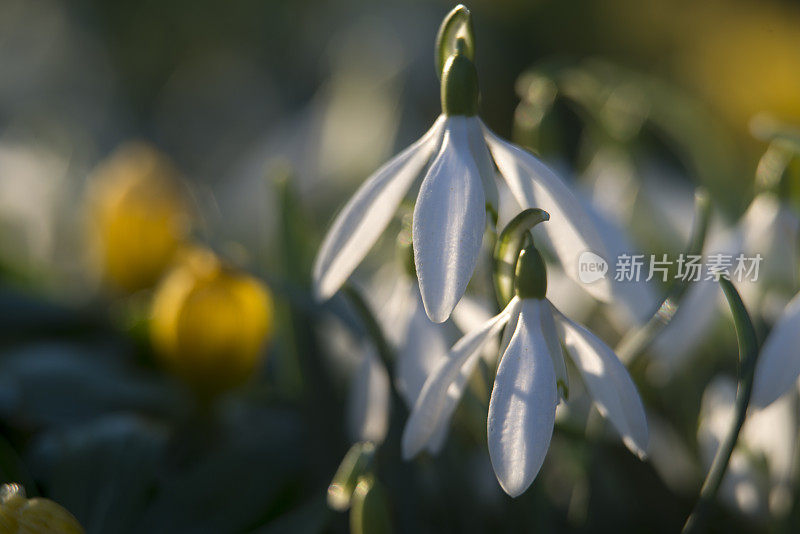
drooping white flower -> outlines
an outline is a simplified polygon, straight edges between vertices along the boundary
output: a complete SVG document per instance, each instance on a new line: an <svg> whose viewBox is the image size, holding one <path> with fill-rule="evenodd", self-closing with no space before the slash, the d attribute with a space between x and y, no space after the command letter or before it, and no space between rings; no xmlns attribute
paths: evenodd
<svg viewBox="0 0 800 534"><path fill-rule="evenodd" d="M486 205L497 210L497 180L502 180L522 208L540 207L553 216L547 231L555 253L570 276L578 277L578 256L588 250L606 258L606 247L585 209L563 181L533 155L503 140L490 131L477 115L477 76L470 60L459 52L448 58L442 79L443 113L423 137L387 163L366 180L336 218L323 242L315 262L313 274L316 295L323 300L332 296L348 278L382 233L423 170L427 168L415 203L412 231L415 265L425 311L434 322L442 322L447 319L464 292L477 262L486 221ZM606 280L586 287L597 298L608 301L612 294Z"/></svg>
<svg viewBox="0 0 800 534"><path fill-rule="evenodd" d="M447 427L463 392L465 384L480 356L480 349L505 327L501 348L501 356L490 400L487 427L490 458L500 485L510 496L518 496L528 488L538 473L548 449L555 422L556 407L568 388L568 377L561 342L579 371L586 387L600 413L610 420L628 448L641 457L646 453L648 433L644 409L635 386L627 371L611 349L592 333L562 315L544 296L545 281L518 291L503 311L459 340L452 348L446 361L429 376L408 421L402 440L403 456L408 459L420 452ZM529 261L543 268L543 263L535 249L528 249L520 255L520 262Z"/></svg>

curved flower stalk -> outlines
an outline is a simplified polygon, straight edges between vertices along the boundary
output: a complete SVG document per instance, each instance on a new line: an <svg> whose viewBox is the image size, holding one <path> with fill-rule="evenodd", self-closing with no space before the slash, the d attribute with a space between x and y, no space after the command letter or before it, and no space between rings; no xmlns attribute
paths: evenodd
<svg viewBox="0 0 800 534"><path fill-rule="evenodd" d="M769 513L781 515L786 513L791 503L791 482L797 424L793 397L786 396L764 409L751 411L742 428L738 445L734 450L720 488L720 496L725 502L749 515L763 517ZM718 377L707 387L702 399L698 431L698 443L703 461L709 466L733 421L736 385L730 378Z"/></svg>
<svg viewBox="0 0 800 534"><path fill-rule="evenodd" d="M490 400L487 427L490 458L499 483L506 493L514 497L523 493L536 477L548 450L555 422L556 405L567 397L569 388L566 364L561 343L578 370L588 391L600 413L610 420L630 450L643 459L647 447L648 433L644 409L635 386L627 371L608 346L586 329L561 314L545 297L547 283L543 260L535 248L529 245L520 253L516 267L515 294L503 311L460 339L452 348L446 361L431 374L425 384L404 430L402 448L404 457L410 459L419 453L447 427L464 389L464 385L480 356L480 349L505 327L501 348L501 355Z"/></svg>
<svg viewBox="0 0 800 534"><path fill-rule="evenodd" d="M499 180L506 185L522 208L540 207L550 212L554 221L547 231L556 254L571 276L578 277L578 256L588 250L605 257L606 248L584 208L562 180L534 156L492 133L477 116L479 95L475 68L469 56L468 42L475 43L471 39L455 38L455 47L443 67L441 85L442 114L425 135L370 176L337 216L322 244L314 265L313 275L316 296L326 300L341 287L383 232L422 171L427 169L421 182L414 209L412 232L415 265L424 307L433 322L445 322L464 293L477 262L486 223L486 209L497 213L497 189ZM587 287L597 299L610 300L611 294L608 282L601 280ZM466 8L457 8L462 15Z"/></svg>

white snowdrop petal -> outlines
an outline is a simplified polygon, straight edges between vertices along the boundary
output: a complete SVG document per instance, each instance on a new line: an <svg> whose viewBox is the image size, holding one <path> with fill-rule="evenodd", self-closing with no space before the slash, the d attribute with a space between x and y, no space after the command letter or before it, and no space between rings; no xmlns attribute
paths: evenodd
<svg viewBox="0 0 800 534"><path fill-rule="evenodd" d="M620 434L626 446L641 458L645 458L648 442L648 430L644 408L636 387L627 370L614 353L603 341L586 329L570 320L554 309L557 328L567 350L580 373L584 383L599 412L610 421Z"/></svg>
<svg viewBox="0 0 800 534"><path fill-rule="evenodd" d="M423 301L427 313L434 322L442 322L447 319L463 294L475 268L480 250L485 226L485 208L483 187L468 142L466 117L451 117L447 119L441 148L422 183L415 207L412 229L416 269Z"/></svg>
<svg viewBox="0 0 800 534"><path fill-rule="evenodd" d="M596 230L590 216L565 183L551 170L533 155L514 145L503 140L485 128L485 137L491 153L500 172L517 201L523 209L539 207L550 214L550 221L541 227L547 236L566 273L572 278L578 280L580 255L588 250L609 261L608 250L600 235ZM612 293L609 276L582 286L596 298L603 301L610 301Z"/></svg>
<svg viewBox="0 0 800 534"><path fill-rule="evenodd" d="M390 402L390 390L388 373L373 347L369 344L364 352L363 358L352 380L348 402L348 425L352 439L356 441L371 441L378 444L384 440L388 429Z"/></svg>
<svg viewBox="0 0 800 534"><path fill-rule="evenodd" d="M751 403L755 407L765 407L773 402L793 387L800 375L800 308L800 293L798 293L787 306L780 318L769 334L764 343L757 361Z"/></svg>
<svg viewBox="0 0 800 534"><path fill-rule="evenodd" d="M467 384L479 361L480 361L480 349L476 354L466 360L448 389L441 406L438 423L428 442L426 449L433 454L438 454L443 447L449 432L450 423L466 388Z"/></svg>
<svg viewBox="0 0 800 534"><path fill-rule="evenodd" d="M320 248L314 264L313 275L315 294L319 299L327 299L338 290L365 256L388 224L414 181L429 161L438 144L445 119L441 116L423 137L384 165L365 181L336 217Z"/></svg>
<svg viewBox="0 0 800 534"><path fill-rule="evenodd" d="M507 305L510 310L509 320L504 329L499 349L500 355L504 354L507 349L512 337L516 330L519 317L519 313L522 303L522 299L515 299Z"/></svg>
<svg viewBox="0 0 800 534"><path fill-rule="evenodd" d="M543 300L541 306L541 312L540 316L542 332L548 348L548 351L553 361L553 365L557 383L567 391L569 387L568 374L565 360L555 324L553 306L549 301ZM559 388L559 395L562 394L561 388Z"/></svg>
<svg viewBox="0 0 800 534"><path fill-rule="evenodd" d="M413 286L413 309L407 330L403 333L403 338L400 342L397 354L396 374L397 389L409 406L413 407L428 377L447 357L449 346L444 334L442 326L431 322L425 312L416 286Z"/></svg>
<svg viewBox="0 0 800 534"><path fill-rule="evenodd" d="M463 367L475 364L470 361L479 359L481 347L493 336L497 334L504 324L509 320L509 307L486 323L479 329L464 336L453 346L446 359L428 377L406 424L402 439L402 452L405 459L412 458L429 445L434 436L441 432L440 426L449 424L449 418L441 416L448 408L450 402L447 397L451 387L457 380ZM455 399L456 405L459 399Z"/></svg>
<svg viewBox="0 0 800 534"><path fill-rule="evenodd" d="M487 423L489 453L496 476L503 490L513 497L519 496L530 486L540 469L548 450L554 426L556 406L558 402L555 377L551 358L541 328L541 300L528 299L523 301L517 327L507 349L501 358L490 401Z"/></svg>
<svg viewBox="0 0 800 534"><path fill-rule="evenodd" d="M490 206L496 211L498 210L499 198L494 164L486 144L483 133L483 125L480 119L476 116L466 118L467 124L469 146L479 172L483 184L485 197L485 203Z"/></svg>

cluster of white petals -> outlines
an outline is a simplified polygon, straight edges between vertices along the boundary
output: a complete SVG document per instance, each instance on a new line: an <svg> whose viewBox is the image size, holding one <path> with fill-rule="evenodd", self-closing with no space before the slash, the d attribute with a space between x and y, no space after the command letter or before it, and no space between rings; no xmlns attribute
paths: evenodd
<svg viewBox="0 0 800 534"><path fill-rule="evenodd" d="M338 215L323 242L315 262L313 273L315 291L318 298L328 299L341 287L376 242L425 168L414 209L412 235L416 270L425 311L433 322L445 322L461 298L476 266L486 224L486 204L494 208L497 201L497 179L510 190L521 209L537 207L550 213L552 222L545 230L556 254L568 275L577 280L579 255L588 250L606 258L607 248L590 215L568 186L531 153L501 139L489 130L477 116L442 115L422 138L387 163L367 179ZM602 279L585 287L598 299L608 301L612 294L609 280Z"/></svg>
<svg viewBox="0 0 800 534"><path fill-rule="evenodd" d="M417 400L404 432L402 446L404 457L412 458L423 450L437 450L479 357L482 347L505 327L499 364L492 391L487 424L489 451L495 473L502 488L511 496L518 496L528 488L540 470L549 446L555 423L555 411L568 380L562 345L580 373L583 382L599 412L609 420L619 433L627 447L640 457L644 457L648 440L648 429L643 405L630 375L611 349L591 332L564 316L546 299L514 297L502 312L465 336L454 345L447 358L428 378Z"/></svg>

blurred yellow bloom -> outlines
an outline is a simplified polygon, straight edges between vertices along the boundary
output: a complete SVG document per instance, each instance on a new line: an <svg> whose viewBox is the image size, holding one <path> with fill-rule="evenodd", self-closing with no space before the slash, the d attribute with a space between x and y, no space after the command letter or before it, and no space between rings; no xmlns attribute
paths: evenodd
<svg viewBox="0 0 800 534"><path fill-rule="evenodd" d="M16 484L4 484L0 490L0 533L5 534L83 534L84 530L75 518L63 507L51 500L40 498L27 499L23 488Z"/></svg>
<svg viewBox="0 0 800 534"><path fill-rule="evenodd" d="M169 265L177 249L187 238L190 228L190 216L188 207L181 190L177 171L167 159L153 147L140 143L131 143L122 146L94 171L89 192L89 213L93 260L106 282L126 291L133 291L153 285Z"/></svg>
<svg viewBox="0 0 800 534"><path fill-rule="evenodd" d="M165 366L202 394L211 394L239 385L250 377L261 361L263 345L271 333L273 325L273 307L270 293L263 283L253 277L226 267L212 252L201 249L191 249L181 253L175 268L167 275L157 289L152 308L151 321L151 338Z"/></svg>

